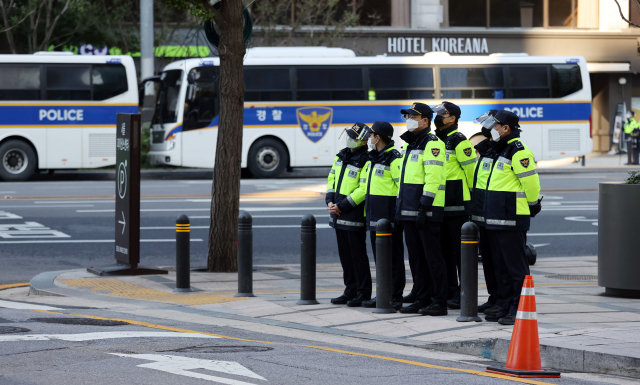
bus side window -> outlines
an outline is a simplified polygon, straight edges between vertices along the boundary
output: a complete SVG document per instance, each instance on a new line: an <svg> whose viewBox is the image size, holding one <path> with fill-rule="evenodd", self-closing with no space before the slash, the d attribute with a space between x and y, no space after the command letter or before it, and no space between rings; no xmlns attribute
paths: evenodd
<svg viewBox="0 0 640 385"><path fill-rule="evenodd" d="M34 100L40 100L41 96L41 73L39 65L15 64L4 64L0 66L0 100L23 100L27 101Z"/></svg>
<svg viewBox="0 0 640 385"><path fill-rule="evenodd" d="M433 68L427 68L387 67L369 67L369 100L397 100L434 99L434 91Z"/></svg>
<svg viewBox="0 0 640 385"><path fill-rule="evenodd" d="M87 65L46 65L46 85L45 100L58 100L62 101L71 100L91 100L91 67Z"/></svg>
<svg viewBox="0 0 640 385"><path fill-rule="evenodd" d="M471 98L478 99L482 98L491 99L500 99L504 98L504 70L502 66L494 66L490 67L452 68L444 68L440 69L440 82L442 97L446 99L449 98Z"/></svg>
<svg viewBox="0 0 640 385"><path fill-rule="evenodd" d="M580 67L575 64L554 64L551 66L552 82L552 98L558 98L566 96L581 90L583 87L581 76Z"/></svg>
<svg viewBox="0 0 640 385"><path fill-rule="evenodd" d="M365 100L365 96L362 71L362 67L351 67L349 68L299 68L296 70L297 74L297 100L305 101L326 100Z"/></svg>
<svg viewBox="0 0 640 385"><path fill-rule="evenodd" d="M245 101L289 101L293 100L290 82L290 72L289 68L251 68L245 67L244 71L245 91Z"/></svg>
<svg viewBox="0 0 640 385"><path fill-rule="evenodd" d="M509 98L550 98L549 65L544 65L530 66L526 65L524 66L509 66Z"/></svg>
<svg viewBox="0 0 640 385"><path fill-rule="evenodd" d="M108 99L124 93L128 90L128 85L125 67L120 64L105 64L103 65L94 65L93 68L92 78L93 90L93 100L99 101Z"/></svg>
<svg viewBox="0 0 640 385"><path fill-rule="evenodd" d="M189 81L185 98L183 121L183 128L185 131L208 127L219 113L218 74L217 68L211 67L197 67L190 71L188 77Z"/></svg>

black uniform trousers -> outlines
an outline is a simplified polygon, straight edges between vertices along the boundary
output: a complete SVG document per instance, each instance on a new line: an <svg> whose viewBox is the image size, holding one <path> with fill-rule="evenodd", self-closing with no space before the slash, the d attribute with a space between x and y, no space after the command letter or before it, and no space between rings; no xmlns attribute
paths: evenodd
<svg viewBox="0 0 640 385"><path fill-rule="evenodd" d="M438 303L446 305L447 295L447 283L446 266L440 245L440 227L436 225L427 227L423 230L419 230L414 221L403 221L405 236L405 241L408 249L410 266L412 270L412 274L414 281L414 290L417 296L417 300L428 301L431 299L433 303Z"/></svg>
<svg viewBox="0 0 640 385"><path fill-rule="evenodd" d="M522 231L494 230L487 229L486 232L490 245L492 253L496 260L500 259L500 263L504 263L505 270L502 275L503 288L505 295L509 295L509 300L503 303L502 308L512 314L516 313L525 276L530 274L528 262L525 254L526 232ZM501 282L499 280L499 287Z"/></svg>
<svg viewBox="0 0 640 385"><path fill-rule="evenodd" d="M452 216L445 217L441 225L440 242L446 265L448 288L447 298L452 298L460 293L459 279L461 280L460 272L461 272L461 226L468 221L468 216Z"/></svg>
<svg viewBox="0 0 640 385"><path fill-rule="evenodd" d="M628 164L633 164L634 159L633 158L633 144L631 134L625 133L624 132L625 150L627 151L628 159Z"/></svg>
<svg viewBox="0 0 640 385"><path fill-rule="evenodd" d="M343 271L343 279L346 287L344 293L346 297L353 298L360 293L366 299L371 299L372 285L369 260L366 249L366 231L351 231L335 229L337 239L339 256Z"/></svg>
<svg viewBox="0 0 640 385"><path fill-rule="evenodd" d="M392 294L393 299L400 301L402 300L404 288L406 283L406 277L404 261L404 253L403 234L402 230L397 230L392 232L392 285L393 289ZM376 257L376 231L370 231L370 239L375 261L377 262Z"/></svg>
<svg viewBox="0 0 640 385"><path fill-rule="evenodd" d="M489 295L488 302L496 303L499 298L498 293L498 289L499 265L496 265L486 233L486 227L476 224L478 228L479 240L479 244L482 257L482 263L484 276L487 289Z"/></svg>

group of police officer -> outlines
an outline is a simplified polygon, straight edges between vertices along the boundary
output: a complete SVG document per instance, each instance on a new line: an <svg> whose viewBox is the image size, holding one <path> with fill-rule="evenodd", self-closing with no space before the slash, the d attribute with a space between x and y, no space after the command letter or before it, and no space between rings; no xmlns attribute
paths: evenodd
<svg viewBox="0 0 640 385"><path fill-rule="evenodd" d="M635 113L632 111L627 112L627 119L624 124L624 139L627 144L628 161L625 165L639 165L640 141L640 122L636 121L634 118Z"/></svg>
<svg viewBox="0 0 640 385"><path fill-rule="evenodd" d="M372 297L372 281L366 247L366 233L368 229L375 260L376 256L375 242L377 221L384 218L392 221L392 263L393 307L400 312L434 316L448 315L448 308L460 309L461 226L470 220L478 224L483 267L489 299L477 308L486 314L486 321L514 324L523 280L530 272L525 253L526 233L529 229L530 219L541 211L540 186L533 154L520 140L519 117L510 111L492 110L475 120L482 125L483 140L474 147L458 129L461 110L457 105L446 101L433 108L420 102L400 111L406 121L407 131L399 137L405 142L401 152L394 147L394 128L388 122L376 121L371 127L359 122L343 132L339 140L347 145L337 154L328 177L326 202L330 215L330 225L335 229L345 288L342 295L330 301L334 304L345 304L351 307L376 307L376 299ZM413 283L412 291L404 297L405 280L403 231ZM434 130L430 127L435 112Z"/></svg>

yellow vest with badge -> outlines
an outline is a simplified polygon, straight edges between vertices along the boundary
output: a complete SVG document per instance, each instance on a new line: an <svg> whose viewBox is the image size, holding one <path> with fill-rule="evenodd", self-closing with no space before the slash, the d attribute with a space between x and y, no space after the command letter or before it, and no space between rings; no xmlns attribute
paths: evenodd
<svg viewBox="0 0 640 385"><path fill-rule="evenodd" d="M446 148L446 187L444 213L445 216L459 216L470 215L470 207L471 203L470 188L473 182L474 168L476 161L476 155L472 144L463 134L458 132L457 127L457 123L445 130L447 136L444 140Z"/></svg>

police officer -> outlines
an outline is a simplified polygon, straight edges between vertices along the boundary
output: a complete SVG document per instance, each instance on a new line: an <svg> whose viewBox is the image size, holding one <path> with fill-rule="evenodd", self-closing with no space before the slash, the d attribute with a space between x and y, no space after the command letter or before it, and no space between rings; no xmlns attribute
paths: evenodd
<svg viewBox="0 0 640 385"><path fill-rule="evenodd" d="M502 311L497 314L501 325L514 325L522 286L525 276L530 274L528 262L525 253L526 234L530 226L530 219L541 211L540 183L535 164L533 153L520 139L519 120L517 115L509 111L499 110L494 117L489 117L484 126L491 129L492 138L496 143L494 148L498 155L488 180L484 206L486 234L494 257L503 261L511 278L511 298L502 304Z"/></svg>
<svg viewBox="0 0 640 385"><path fill-rule="evenodd" d="M461 226L469 220L471 200L470 193L470 188L472 184L476 159L476 155L472 144L462 133L458 132L458 123L461 111L457 105L445 101L432 109L435 114L434 122L437 137L444 142L446 147L446 188L444 212L444 219L441 226L440 237L440 242L447 267L448 295L449 300L447 304L449 308L460 309L460 288L458 284L458 278L460 278L461 250Z"/></svg>
<svg viewBox="0 0 640 385"><path fill-rule="evenodd" d="M376 260L376 231L377 221L384 218L390 220L393 226L392 237L392 283L393 289L392 300L392 306L397 310L401 309L403 292L406 281L404 261L404 246L402 238L402 228L394 225L395 219L396 200L400 182L400 169L402 162L400 152L395 149L393 139L394 128L388 122L376 121L371 128L364 131L360 139L368 138L369 158L362 171L360 182L366 194L365 199L365 217L368 229L370 233L371 246ZM363 302L364 307L376 307L376 298Z"/></svg>
<svg viewBox="0 0 640 385"><path fill-rule="evenodd" d="M634 119L635 112L630 110L627 114L627 119L624 124L624 139L626 144L626 148L628 156L628 161L625 165L637 164L638 160L636 156L634 159L633 153L633 149L634 145L632 136L634 129L640 128L640 124Z"/></svg>
<svg viewBox="0 0 640 385"><path fill-rule="evenodd" d="M346 141L346 147L337 154L328 177L327 193L325 198L330 214L330 226L335 229L340 260L343 270L343 279L346 287L342 296L330 300L334 304L346 304L350 306L361 306L362 302L371 299L371 278L369 262L366 250L366 229L364 215L364 191L359 186L362 168L368 160L366 141L357 139L368 127L362 123L356 123L351 127L344 130L339 139L340 143Z"/></svg>
<svg viewBox="0 0 640 385"><path fill-rule="evenodd" d="M434 316L447 315L447 282L446 267L440 244L440 227L444 213L444 198L446 178L445 171L445 144L431 133L430 122L434 112L424 103L414 103L410 108L401 110L407 123L407 132L400 136L404 141L402 164L399 191L396 206L396 220L404 226L405 237L414 284L416 299L411 305L401 308L400 313L415 313Z"/></svg>
<svg viewBox="0 0 640 385"><path fill-rule="evenodd" d="M471 202L471 220L478 226L480 246L484 276L489 297L485 303L478 306L478 312L485 312L487 321L496 322L500 320L494 316L499 311L504 300L510 299L511 285L508 274L504 265L500 260L496 260L492 254L485 228L484 206L487 184L493 165L499 156L494 149L496 142L492 142L490 129L482 127L481 132L485 139L474 146L479 155L475 168L473 176ZM475 119L475 123L483 124L491 116L495 116L498 110L492 109L487 113Z"/></svg>

